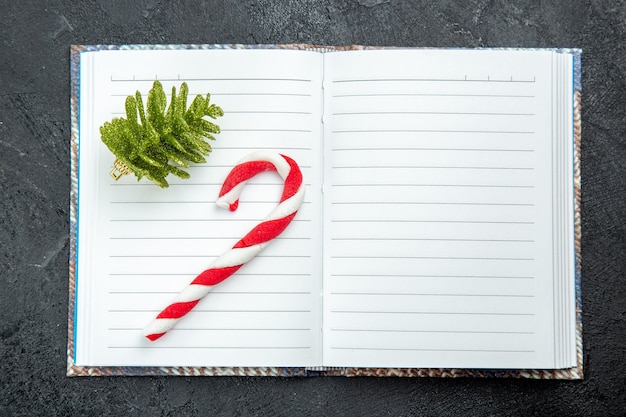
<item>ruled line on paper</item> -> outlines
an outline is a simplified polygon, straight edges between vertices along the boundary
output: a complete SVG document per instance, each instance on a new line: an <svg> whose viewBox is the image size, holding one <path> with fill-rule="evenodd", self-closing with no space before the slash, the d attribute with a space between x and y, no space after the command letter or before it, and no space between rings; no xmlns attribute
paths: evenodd
<svg viewBox="0 0 626 417"><path fill-rule="evenodd" d="M228 291L212 290L210 294L239 295L257 295L261 296L272 295L309 295L312 293L309 291L255 291ZM127 295L138 294L179 294L180 291L137 291L108 291L109 294Z"/></svg>
<svg viewBox="0 0 626 417"><path fill-rule="evenodd" d="M209 204L215 204L215 200L197 201L123 201L110 201L109 204L151 204L149 205L158 204L198 204L202 205ZM261 200L254 201L248 200L244 200L246 204L265 204L269 205L271 204L275 204L275 202L267 201L259 201ZM310 202L303 201L302 204L310 204Z"/></svg>
<svg viewBox="0 0 626 417"><path fill-rule="evenodd" d="M485 148L435 148L413 147L385 147L375 148L361 147L357 148L351 147L346 147L340 148L335 146L331 150L332 152L349 151L445 151L443 152L452 151L463 151L504 152L535 152L535 149L507 149Z"/></svg>
<svg viewBox="0 0 626 417"><path fill-rule="evenodd" d="M531 131L523 131L491 130L458 130L450 129L452 130L434 129L353 129L349 130L333 130L332 134L359 133L455 133L490 134L534 134L537 132Z"/></svg>
<svg viewBox="0 0 626 417"><path fill-rule="evenodd" d="M192 165L192 168L197 169L210 167L213 168L232 168L232 164L213 164L209 166L204 164L198 164L196 165ZM259 149L258 147L253 147L230 147L229 148L223 147L218 148L221 150L227 149L236 150L255 149ZM212 183L207 183L205 182L201 183L195 182L190 185L222 185L218 182ZM311 147L294 147L292 148L286 148L288 149L308 150L308 151L312 150ZM261 183L255 181L254 183L258 185L275 185L279 184L278 182L274 183ZM285 149L285 148L268 147L260 149L267 149L273 150L280 149ZM312 167L309 165L300 165L301 168L306 168L310 169ZM182 184L170 184L173 185L183 185ZM110 165L110 168L113 168L113 165ZM310 185L309 183L304 185Z"/></svg>
<svg viewBox="0 0 626 417"><path fill-rule="evenodd" d="M533 276L514 276L492 275L436 275L428 274L430 275L407 274L336 274L332 274L333 277L346 278L357 277L362 278L367 277L382 278L380 277L389 278L450 278L473 279L516 279L531 280L536 278Z"/></svg>
<svg viewBox="0 0 626 417"><path fill-rule="evenodd" d="M272 129L266 128L261 129L257 128L222 128L220 132L280 132L303 133L310 133L313 131L310 129L286 129L276 128Z"/></svg>
<svg viewBox="0 0 626 417"><path fill-rule="evenodd" d="M456 112L434 111L352 111L350 112L339 112L331 113L331 115L336 116L366 115L442 115L462 115L485 116L534 116L536 113L516 113L494 112Z"/></svg>
<svg viewBox="0 0 626 417"><path fill-rule="evenodd" d="M265 149L276 150L275 146L258 147L256 146L233 146L229 147L222 147L216 148L223 150L227 149L234 150L254 150ZM189 167L193 169L210 168L231 168L234 166L232 164L224 165L226 164L205 165L207 164L194 164ZM297 150L310 151L314 150L309 146L294 146L285 148L281 147L280 150L286 149ZM220 183L211 183L197 182L192 185L214 185ZM299 168L306 169L311 169L313 166L306 164L301 164ZM267 185L270 183L263 183L255 182L255 184L263 185ZM187 183L179 183L175 184L170 184L170 186L177 185L182 185ZM278 182L271 184L277 186ZM109 168L113 168L113 164L111 164ZM306 186L311 184L305 183Z"/></svg>
<svg viewBox="0 0 626 417"><path fill-rule="evenodd" d="M512 203L478 202L418 202L396 201L348 201L344 202L332 202L331 205L364 205L362 204L370 205L458 205L481 206L515 206L532 207L536 205L533 203Z"/></svg>
<svg viewBox="0 0 626 417"><path fill-rule="evenodd" d="M387 241L391 242L400 241L442 241L465 242L489 242L532 243L536 240L532 239L501 239L467 238L431 238L409 237L369 237L371 236L353 237L333 237L332 241Z"/></svg>
<svg viewBox="0 0 626 417"><path fill-rule="evenodd" d="M239 93L235 92L211 92L211 98L215 99L216 97L223 96L279 96L294 97L292 96L301 97L312 97L312 94L302 93L297 93L275 92L243 92ZM188 92L188 97L194 97L198 95L204 95L207 93L193 92ZM130 95L128 94L113 93L109 95L112 97L126 97ZM171 97L171 93L165 92L166 97Z"/></svg>
<svg viewBox="0 0 626 417"><path fill-rule="evenodd" d="M465 334L508 334L531 335L536 334L532 331L492 331L470 330L425 330L403 329L387 329L375 328L363 329L341 328L331 328L330 331L337 332L352 332L356 333L361 332L393 333L422 333Z"/></svg>
<svg viewBox="0 0 626 417"><path fill-rule="evenodd" d="M229 240L240 239L242 236L230 236L232 237L224 236L132 236L128 237L124 236L116 236L108 238L111 240ZM272 240L311 240L311 237L283 237L279 236Z"/></svg>
<svg viewBox="0 0 626 417"><path fill-rule="evenodd" d="M168 331L168 332L189 331L226 331L224 332L233 331L265 331L269 332L280 331L294 332L299 331L311 331L311 328L229 328L207 327L188 327L176 326L175 328ZM144 329L140 327L109 327L108 330L115 331L140 331Z"/></svg>
<svg viewBox="0 0 626 417"><path fill-rule="evenodd" d="M156 204L202 204L200 205L209 204L214 204L216 200L207 200L185 201L123 201L109 201L108 204L151 204L149 205Z"/></svg>
<svg viewBox="0 0 626 417"><path fill-rule="evenodd" d="M432 293L413 293L409 292L401 293L391 293L369 292L336 292L334 291L330 293L333 295L356 296L411 296L428 297L432 296L437 297L500 297L507 298L505 297L518 298L534 298L534 295L530 294L472 294L462 293L454 294Z"/></svg>
<svg viewBox="0 0 626 417"><path fill-rule="evenodd" d="M286 309L276 310L242 310L232 309L228 310L224 309L204 309L196 308L190 312L186 315L201 313L270 313L283 313L287 314L298 313L311 313L311 309L301 310ZM151 309L109 309L108 312L111 313L158 313L162 310Z"/></svg>
<svg viewBox="0 0 626 417"><path fill-rule="evenodd" d="M211 205L217 202L214 200L180 201L142 201L120 200L117 201L109 201L109 204L117 204L121 205L128 204L148 204L152 205L163 204L183 204L181 205L192 204L205 205L209 204ZM246 204L250 204L269 205L276 204L274 201L250 200L242 200ZM312 202L303 201L301 205L310 204Z"/></svg>
<svg viewBox="0 0 626 417"><path fill-rule="evenodd" d="M369 219L371 220L363 219L343 219L345 220L330 219L331 223L455 223L498 224L522 224L531 225L536 223L533 221L491 221L469 220L426 220L412 219L408 220L392 219Z"/></svg>
<svg viewBox="0 0 626 417"><path fill-rule="evenodd" d="M310 116L312 113L308 111L299 111L277 110L228 110L228 114L257 114L270 115L274 114L278 116L283 116L287 114ZM111 116L117 117L126 115L126 111L119 111L115 112L111 112ZM213 122L217 119L207 120L208 121Z"/></svg>
<svg viewBox="0 0 626 417"><path fill-rule="evenodd" d="M216 93L212 93L212 97L227 96L285 96L308 97L312 97L312 94L300 93L286 93L266 92L246 93L224 92L218 92Z"/></svg>
<svg viewBox="0 0 626 417"><path fill-rule="evenodd" d="M489 316L534 316L534 313L518 313L496 312L473 312L469 311L463 312L450 312L446 311L444 312L422 311L379 311L357 310L331 310L331 313L340 314L391 314L414 315L466 315Z"/></svg>
<svg viewBox="0 0 626 417"><path fill-rule="evenodd" d="M211 186L220 186L223 184L219 182L199 182L189 183L182 182L178 183L170 183L168 187L187 187L200 186L204 187ZM121 183L113 182L109 184L112 187L132 187L153 186L153 184L147 182ZM254 185L261 186L275 186L280 185L278 182L274 183L266 183L254 182ZM311 168L303 164L300 168L304 169ZM303 184L307 187L310 187L311 184Z"/></svg>
<svg viewBox="0 0 626 417"><path fill-rule="evenodd" d="M155 78L139 78L133 77L132 79L126 78L115 78L111 75L110 80L112 82L153 82L156 78L159 81L215 81L260 81L283 82L300 82L311 83L312 79L298 78L248 78L238 77L230 78L226 77L218 78L194 77L180 77L174 78L168 77L162 78L155 77Z"/></svg>
<svg viewBox="0 0 626 417"><path fill-rule="evenodd" d="M282 147L278 148L273 146L258 146L242 146L238 147L232 146L219 146L219 150L247 150L245 149L254 150L277 150L284 151L299 150L310 151L313 149L309 146L296 146ZM194 168L205 168L214 167L217 165L210 165L212 166L204 165L198 165ZM310 166L306 167L305 165L300 167L312 168Z"/></svg>
<svg viewBox="0 0 626 417"><path fill-rule="evenodd" d="M336 84L343 83L359 83L382 82L452 82L491 83L535 83L537 78L529 79L493 79L488 76L487 79L456 78L378 78L356 79L336 79L331 81Z"/></svg>
<svg viewBox="0 0 626 417"><path fill-rule="evenodd" d="M133 258L146 259L154 258L158 259L169 258L209 258L219 256L219 254L212 254L190 255L165 255L161 254L157 255L140 255L132 254L130 255L109 255L108 258ZM255 256L255 258L299 258L310 259L312 255L288 255L284 254L278 255L272 255L260 254Z"/></svg>
<svg viewBox="0 0 626 417"><path fill-rule="evenodd" d="M117 273L110 273L109 276L175 276L188 276L190 277L199 275L196 273L139 273L119 272ZM310 277L310 274L286 273L253 273L237 272L237 276L279 276L302 277Z"/></svg>
<svg viewBox="0 0 626 417"><path fill-rule="evenodd" d="M197 346L187 346L183 345L171 346L154 346L156 345L144 346L122 345L116 346L110 345L106 348L113 349L166 349L190 349L233 350L301 350L305 349L308 350L313 348L310 346L237 346L233 345L225 346L205 345Z"/></svg>
<svg viewBox="0 0 626 417"><path fill-rule="evenodd" d="M471 94L455 93L451 94L441 93L401 93L386 92L382 93L358 93L340 94L332 95L333 98L360 97L398 97L396 96L405 97L405 96L412 97L461 97L482 98L480 97L489 98L534 98L536 95L524 95L502 94Z"/></svg>
<svg viewBox="0 0 626 417"><path fill-rule="evenodd" d="M237 222L248 221L253 222L257 222L260 220L258 218L246 219L225 218L219 219L213 219L215 218L207 219L145 219L137 218L133 219L129 218L123 219L109 219L109 222L228 222L232 221ZM294 219L290 222L304 222L308 223L312 221L309 219Z"/></svg>
<svg viewBox="0 0 626 417"><path fill-rule="evenodd" d="M309 111L283 111L273 110L269 111L251 110L244 111L242 110L229 110L227 114L265 114L263 115L274 114L283 115L287 114L310 115L313 113Z"/></svg>
<svg viewBox="0 0 626 417"><path fill-rule="evenodd" d="M386 183L382 184L370 183L347 183L343 184L339 183L333 183L332 187L403 187L444 187L477 188L535 188L535 185L500 185L478 184L419 184L411 183L407 184L397 183Z"/></svg>
<svg viewBox="0 0 626 417"><path fill-rule="evenodd" d="M394 238L384 237L333 237L332 241L387 241L391 242L402 241L440 241L463 242L487 242L510 243L535 243L534 239L471 239L467 238L463 239L459 238L424 238L414 237L400 238L392 237Z"/></svg>
<svg viewBox="0 0 626 417"><path fill-rule="evenodd" d="M362 347L346 346L348 347L331 346L330 349L335 350L350 350L373 351L410 351L433 352L470 352L493 353L534 353L536 350L520 350L498 349L460 349L438 348L392 348L370 347Z"/></svg>
<svg viewBox="0 0 626 417"><path fill-rule="evenodd" d="M536 258L517 258L495 257L461 257L439 256L391 256L375 255L367 256L331 255L330 258L333 259L421 259L444 260L477 260L484 261L488 260L499 261L534 261Z"/></svg>
<svg viewBox="0 0 626 417"><path fill-rule="evenodd" d="M360 165L348 166L334 165L332 169L369 169L367 170L376 169L465 169L472 170L470 169L481 170L534 170L534 167L495 167L487 166L483 167L477 166L437 166L415 165L410 166L408 165L386 166Z"/></svg>
<svg viewBox="0 0 626 417"><path fill-rule="evenodd" d="M278 111L280 110L272 111L258 111L254 110L244 111L238 111L228 110L228 114L261 114L266 116L271 115L311 115L311 112L301 111ZM125 110L124 112L120 111L121 112L111 112L112 117L117 117L126 115ZM221 131L225 131L223 128ZM260 130L258 129L252 129L255 130Z"/></svg>

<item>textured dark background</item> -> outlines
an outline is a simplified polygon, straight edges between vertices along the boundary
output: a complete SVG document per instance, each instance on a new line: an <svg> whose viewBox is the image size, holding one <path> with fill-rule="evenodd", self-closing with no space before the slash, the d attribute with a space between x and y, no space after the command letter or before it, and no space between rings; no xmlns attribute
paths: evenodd
<svg viewBox="0 0 626 417"><path fill-rule="evenodd" d="M626 100L626 3L622 1L404 1L398 0L212 1L118 0L34 1L0 0L0 416L37 415L272 415L311 415L598 416L626 416ZM66 378L66 358L69 233L69 44L117 43L294 43L298 42L334 45L354 44L457 47L583 47L583 285L585 380L577 382L516 380L359 378L160 378L154 377Z"/></svg>

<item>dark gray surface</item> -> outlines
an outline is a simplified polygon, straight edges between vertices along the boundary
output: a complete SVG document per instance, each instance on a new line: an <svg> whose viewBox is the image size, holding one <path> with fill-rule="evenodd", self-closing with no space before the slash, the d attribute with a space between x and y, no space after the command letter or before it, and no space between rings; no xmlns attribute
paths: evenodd
<svg viewBox="0 0 626 417"><path fill-rule="evenodd" d="M0 5L0 416L35 415L394 415L484 415L611 416L626 415L626 169L626 82L626 5L624 1L442 1L434 3L426 1L237 1L173 2L152 0L130 1L31 1L1 0ZM292 43L297 42L337 45L351 44L480 47L484 46L583 47L583 284L585 380L581 382L451 379L298 378L65 378L66 358L69 232L69 45L103 43Z"/></svg>

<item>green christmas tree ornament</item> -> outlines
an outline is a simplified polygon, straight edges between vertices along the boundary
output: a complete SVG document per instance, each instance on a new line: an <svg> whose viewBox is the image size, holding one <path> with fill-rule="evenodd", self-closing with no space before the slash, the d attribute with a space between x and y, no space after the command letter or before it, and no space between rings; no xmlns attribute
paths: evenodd
<svg viewBox="0 0 626 417"><path fill-rule="evenodd" d="M135 96L127 96L125 104L126 118L115 118L100 127L101 139L116 157L111 175L116 181L122 176L132 172L140 179L145 177L162 187L169 187L166 177L170 174L183 178L189 178L189 173L182 168L189 168L190 163L204 163L212 148L206 139L215 140L214 134L220 133L220 126L205 119L205 115L215 120L224 114L220 107L210 103L210 93L204 97L198 94L187 109L188 85L183 82L178 93L173 86L171 100L168 108L166 95L160 82L156 80L149 92L145 109L140 92L136 92Z"/></svg>

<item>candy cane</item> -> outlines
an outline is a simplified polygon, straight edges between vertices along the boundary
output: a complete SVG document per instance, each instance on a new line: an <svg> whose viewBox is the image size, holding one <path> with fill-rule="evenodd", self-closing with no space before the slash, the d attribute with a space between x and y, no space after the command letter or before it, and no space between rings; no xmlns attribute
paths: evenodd
<svg viewBox="0 0 626 417"><path fill-rule="evenodd" d="M286 156L274 153L260 151L252 153L240 161L230 172L224 182L217 201L218 206L233 211L237 209L239 196L247 181L259 173L266 171L276 171L284 180L284 189L278 206L267 216L265 220L256 226L234 245L231 249L214 260L207 270L198 275L187 287L182 290L173 302L157 315L156 319L144 328L144 335L153 342L162 336L175 325L175 323L195 307L201 299L211 291L213 287L235 273L239 268L252 259L273 239L277 237L289 224L295 216L302 202L304 195L304 187L300 169L294 160Z"/></svg>

